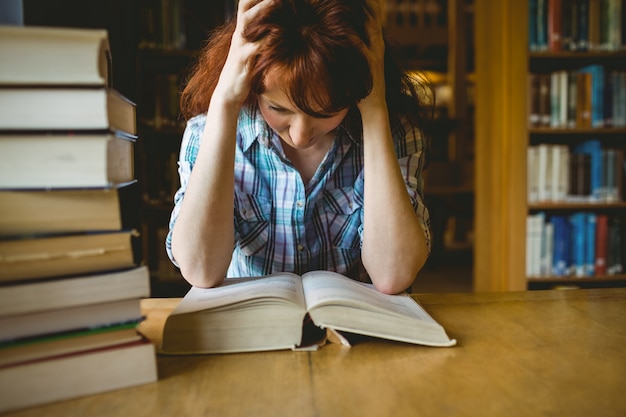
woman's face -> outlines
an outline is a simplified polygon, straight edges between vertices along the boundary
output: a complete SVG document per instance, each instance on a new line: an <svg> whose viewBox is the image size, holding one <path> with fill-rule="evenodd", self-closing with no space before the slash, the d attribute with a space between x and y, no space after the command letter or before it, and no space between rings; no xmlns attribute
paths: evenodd
<svg viewBox="0 0 626 417"><path fill-rule="evenodd" d="M296 149L307 149L323 142L336 129L346 116L348 109L343 110L327 118L315 118L303 112L292 103L282 87L279 78L270 73L265 79L265 92L259 96L258 102L262 115L268 124L281 138L286 144Z"/></svg>

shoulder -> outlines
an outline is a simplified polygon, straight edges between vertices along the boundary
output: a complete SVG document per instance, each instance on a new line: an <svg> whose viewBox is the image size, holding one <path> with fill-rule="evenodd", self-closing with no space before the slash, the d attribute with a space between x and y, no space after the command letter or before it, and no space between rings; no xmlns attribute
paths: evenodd
<svg viewBox="0 0 626 417"><path fill-rule="evenodd" d="M400 117L391 126L393 138L398 158L405 157L409 155L421 153L425 148L425 139L422 130L409 119L405 117Z"/></svg>
<svg viewBox="0 0 626 417"><path fill-rule="evenodd" d="M206 114L201 114L190 118L187 122L186 126L186 130L187 130L195 132L202 132L206 123L206 118L207 120Z"/></svg>

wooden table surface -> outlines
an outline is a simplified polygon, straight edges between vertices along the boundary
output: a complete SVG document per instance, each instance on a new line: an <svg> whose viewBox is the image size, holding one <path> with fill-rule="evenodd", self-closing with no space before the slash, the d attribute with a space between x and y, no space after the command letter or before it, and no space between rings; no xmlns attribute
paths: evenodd
<svg viewBox="0 0 626 417"><path fill-rule="evenodd" d="M547 291L477 294L418 294L417 299L459 344L450 348L432 348L385 341L365 341L350 348L332 344L314 352L281 351L223 355L179 356L158 356L159 382L15 412L9 416L104 416L252 416L320 417L325 416L569 416L626 416L626 289ZM148 299L141 302L148 319L139 326L155 343L159 342L163 321L179 299Z"/></svg>

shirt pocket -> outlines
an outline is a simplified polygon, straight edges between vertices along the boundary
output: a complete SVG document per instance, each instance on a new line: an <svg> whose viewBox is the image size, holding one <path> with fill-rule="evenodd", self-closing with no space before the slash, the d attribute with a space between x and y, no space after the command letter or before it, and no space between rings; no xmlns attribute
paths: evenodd
<svg viewBox="0 0 626 417"><path fill-rule="evenodd" d="M269 227L272 205L270 200L266 198L249 194L245 194L236 196L238 204L235 215L236 223L235 225L238 239L237 243L243 253L247 256L251 256L259 252L267 244L269 233Z"/></svg>
<svg viewBox="0 0 626 417"><path fill-rule="evenodd" d="M359 228L361 224L361 206L354 197L354 191L353 187L341 187L343 188L328 189L323 191L323 210L322 215L326 228L326 232L328 239L334 247L351 250L360 249L360 243Z"/></svg>

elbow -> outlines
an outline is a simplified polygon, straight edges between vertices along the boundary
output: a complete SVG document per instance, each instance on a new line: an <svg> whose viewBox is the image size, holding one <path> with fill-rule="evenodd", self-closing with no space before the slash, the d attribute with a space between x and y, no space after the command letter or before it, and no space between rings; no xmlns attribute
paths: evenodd
<svg viewBox="0 0 626 417"><path fill-rule="evenodd" d="M176 251L177 247L173 244L172 249L172 253L183 277L190 285L201 288L210 288L218 286L224 281L228 265L217 268L216 263L196 252L190 253L190 250Z"/></svg>
<svg viewBox="0 0 626 417"><path fill-rule="evenodd" d="M399 261L392 264L383 265L379 264L367 266L364 261L365 268L368 273L375 288L380 292L386 294L398 294L404 292L409 289L416 279L420 270L424 265L428 255L422 253L408 262Z"/></svg>
<svg viewBox="0 0 626 417"><path fill-rule="evenodd" d="M380 292L384 294L395 295L404 292L411 287L412 284L416 277L416 273L415 275L409 275L402 277L397 276L393 277L388 276L387 279L384 278L376 280L372 277L372 282L375 288Z"/></svg>
<svg viewBox="0 0 626 417"><path fill-rule="evenodd" d="M216 287L223 283L226 274L219 274L215 272L196 264L194 265L188 265L180 264L180 270L183 277L190 285L201 288L211 288Z"/></svg>

